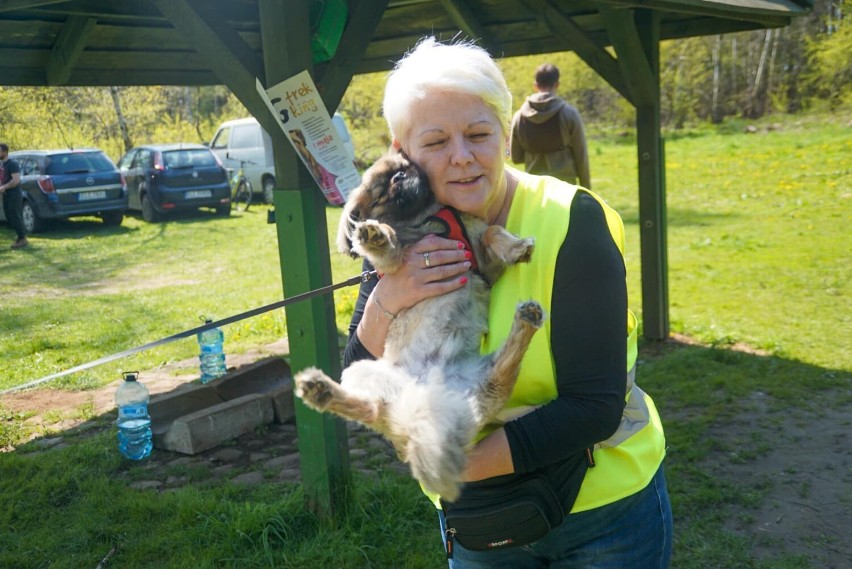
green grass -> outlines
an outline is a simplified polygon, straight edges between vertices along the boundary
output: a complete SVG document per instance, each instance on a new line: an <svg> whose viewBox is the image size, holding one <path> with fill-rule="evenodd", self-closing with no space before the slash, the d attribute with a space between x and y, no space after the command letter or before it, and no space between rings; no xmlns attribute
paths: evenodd
<svg viewBox="0 0 852 569"><path fill-rule="evenodd" d="M849 245L850 203L852 196L852 138L846 125L850 118L820 116L786 120L780 129L756 134L699 132L686 137L683 133L666 143L669 283L671 329L718 346L741 342L785 357L833 367L850 368L852 357L835 339L850 333L852 262ZM635 147L631 144L613 144L591 140L593 188L621 213L626 223L630 305L641 313L638 213Z"/></svg>
<svg viewBox="0 0 852 569"><path fill-rule="evenodd" d="M781 129L744 134L740 122L670 135L667 142L668 246L672 330L699 341L702 345L642 345L637 381L654 397L666 427L668 443L667 473L675 517L674 568L817 568L824 550L816 542L810 555L786 551L779 542L770 557L755 555L754 544L767 542L747 529L775 483L762 474L729 480L707 466L720 459L747 468L769 453L793 410L806 418L850 404L850 307L849 200L852 195L852 142L846 118L815 116L783 120ZM199 483L165 494L127 489L126 481L144 479L144 466L120 461L110 429L96 436L73 438L68 448L37 454L35 442L0 456L0 528L0 567L94 567L117 544L114 567L444 567L434 513L410 479L385 471L379 480L356 476L350 508L332 521L319 521L305 510L299 486L272 483L249 489L210 486L203 473L185 472ZM0 390L196 325L201 314L219 318L282 298L275 230L261 209L225 220L205 213L154 226L130 217L121 228L104 228L95 220L66 222L52 232L33 237L31 249L17 253L0 248ZM591 133L593 187L626 219L630 306L641 316L635 148L631 139ZM58 381L51 387L65 389L99 386L119 378L121 370L150 368L196 355L195 341L189 339ZM225 327L227 352L236 353L277 340L287 332L282 312ZM14 445L25 436L24 415L6 410L0 400L0 446ZM335 294L338 328L345 331L356 287ZM333 253L334 281L359 273L360 264ZM749 418L757 423L727 439L711 436L715 428ZM799 499L819 491L804 484L789 489ZM329 233L333 235L340 209L327 209ZM13 238L7 226L0 226L0 240ZM80 408L72 412L88 418L92 409Z"/></svg>
<svg viewBox="0 0 852 569"><path fill-rule="evenodd" d="M109 431L86 441L46 455L19 453L5 455L2 465L4 484L0 514L0 567L94 568L114 546L118 547L110 567L199 569L217 567L333 567L338 568L432 567L437 556L434 545L437 517L411 481L386 476L368 483L357 475L350 507L333 521L320 520L303 508L303 495L298 485L270 483L249 489L225 485L213 487L200 484L165 493L128 490L126 481L145 468L122 461L112 450L114 437ZM14 487L5 485L11 472L21 479ZM406 535L404 542L392 537L399 533Z"/></svg>
<svg viewBox="0 0 852 569"><path fill-rule="evenodd" d="M89 218L58 223L54 230L31 237L31 248L21 252L0 251L4 266L0 279L5 303L0 308L0 362L16 362L0 367L0 389L7 388L200 325L201 315L219 319L283 299L275 227L266 223L266 208L261 207L220 219L207 210L160 224L147 224L138 217L128 217L120 228L108 228ZM197 355L195 338L189 338L57 380L56 387L82 388L100 386L119 378L122 370L150 369ZM287 336L283 309L226 326L226 352L239 353ZM334 254L332 270L336 281L359 273L360 264L343 255ZM356 289L337 292L341 309L354 301ZM341 209L328 208L330 234L335 231ZM337 315L340 328L345 330L352 308Z"/></svg>

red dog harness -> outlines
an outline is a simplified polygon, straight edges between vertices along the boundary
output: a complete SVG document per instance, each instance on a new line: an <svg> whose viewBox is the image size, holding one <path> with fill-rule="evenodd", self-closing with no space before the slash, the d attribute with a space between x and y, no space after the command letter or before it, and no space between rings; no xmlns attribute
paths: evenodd
<svg viewBox="0 0 852 569"><path fill-rule="evenodd" d="M438 222L444 229L436 234L444 238L456 240L464 244L465 249L472 253L470 260L472 270L476 271L477 267L476 256L464 226L457 211L448 207L444 207L426 220L429 222Z"/></svg>

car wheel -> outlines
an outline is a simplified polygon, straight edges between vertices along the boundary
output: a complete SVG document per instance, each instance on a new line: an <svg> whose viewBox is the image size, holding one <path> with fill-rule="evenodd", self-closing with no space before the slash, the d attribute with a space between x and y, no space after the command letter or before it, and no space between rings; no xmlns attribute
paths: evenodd
<svg viewBox="0 0 852 569"><path fill-rule="evenodd" d="M24 200L22 206L22 215L25 232L29 234L37 233L43 231L46 227L46 222L38 216L35 209L29 201Z"/></svg>
<svg viewBox="0 0 852 569"><path fill-rule="evenodd" d="M101 215L102 222L107 226L120 226L123 220L124 215L123 211L113 211L111 212L106 212Z"/></svg>
<svg viewBox="0 0 852 569"><path fill-rule="evenodd" d="M229 216L231 212L231 206L230 202L224 205L220 205L215 208L216 214L220 216Z"/></svg>
<svg viewBox="0 0 852 569"><path fill-rule="evenodd" d="M268 204L273 204L273 192L275 188L275 179L272 177L267 177L263 183L263 194L264 202Z"/></svg>
<svg viewBox="0 0 852 569"><path fill-rule="evenodd" d="M142 197L141 206L142 216L145 221L149 223L155 223L160 221L160 215L154 207L150 198L147 194Z"/></svg>

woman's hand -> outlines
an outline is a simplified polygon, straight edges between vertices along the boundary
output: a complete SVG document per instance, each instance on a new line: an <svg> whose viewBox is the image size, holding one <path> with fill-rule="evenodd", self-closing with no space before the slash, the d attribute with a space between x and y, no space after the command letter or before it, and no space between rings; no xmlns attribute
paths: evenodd
<svg viewBox="0 0 852 569"><path fill-rule="evenodd" d="M382 357L384 350L384 345L390 324L399 312L425 299L454 291L464 286L468 280L464 273L470 269L472 252L466 250L461 242L430 235L408 247L403 265L392 273L385 273L374 288L364 308L364 312L358 325L357 334L363 346L376 357Z"/></svg>
<svg viewBox="0 0 852 569"><path fill-rule="evenodd" d="M464 286L467 281L465 274L470 268L472 252L466 250L462 242L429 235L407 248L403 265L397 271L383 275L373 292L374 297L378 295L379 303L383 309L395 315L425 299L457 290Z"/></svg>

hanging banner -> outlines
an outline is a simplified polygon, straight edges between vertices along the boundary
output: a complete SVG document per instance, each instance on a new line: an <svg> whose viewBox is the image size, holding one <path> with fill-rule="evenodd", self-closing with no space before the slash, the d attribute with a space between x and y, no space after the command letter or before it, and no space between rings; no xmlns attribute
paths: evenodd
<svg viewBox="0 0 852 569"><path fill-rule="evenodd" d="M256 88L267 105L329 203L335 205L342 205L348 196L360 183L360 176L335 127L309 74L306 70L267 89L257 79Z"/></svg>

